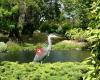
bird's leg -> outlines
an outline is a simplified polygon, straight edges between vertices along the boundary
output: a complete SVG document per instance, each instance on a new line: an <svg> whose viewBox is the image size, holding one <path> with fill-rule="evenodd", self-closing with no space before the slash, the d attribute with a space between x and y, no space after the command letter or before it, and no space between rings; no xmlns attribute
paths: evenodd
<svg viewBox="0 0 100 80"><path fill-rule="evenodd" d="M50 54L50 51L49 50L47 56L51 55Z"/></svg>
<svg viewBox="0 0 100 80"><path fill-rule="evenodd" d="M37 63L33 61L32 64L35 65Z"/></svg>
<svg viewBox="0 0 100 80"><path fill-rule="evenodd" d="M50 54L49 52L47 56L51 55Z"/></svg>
<svg viewBox="0 0 100 80"><path fill-rule="evenodd" d="M42 64L43 62L44 61L39 62Z"/></svg>

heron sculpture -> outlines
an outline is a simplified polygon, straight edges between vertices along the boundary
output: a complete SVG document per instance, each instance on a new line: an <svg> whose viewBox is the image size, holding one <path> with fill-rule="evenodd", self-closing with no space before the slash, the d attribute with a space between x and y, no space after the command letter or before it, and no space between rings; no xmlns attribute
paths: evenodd
<svg viewBox="0 0 100 80"><path fill-rule="evenodd" d="M39 48L36 50L36 54L34 58L34 61L38 62L36 61L41 61L45 58L43 57L49 56L51 49L52 43L51 39L54 38L55 38L59 37L53 34L50 34L48 37L48 46L45 48Z"/></svg>

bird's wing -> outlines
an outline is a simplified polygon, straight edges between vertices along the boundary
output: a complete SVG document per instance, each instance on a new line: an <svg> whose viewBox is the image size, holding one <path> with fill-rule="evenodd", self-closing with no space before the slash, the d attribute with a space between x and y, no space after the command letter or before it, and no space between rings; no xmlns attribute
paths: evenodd
<svg viewBox="0 0 100 80"><path fill-rule="evenodd" d="M40 61L41 60L48 54L48 50L46 48L42 48L42 52L40 51L39 53L38 50L34 58L34 61Z"/></svg>

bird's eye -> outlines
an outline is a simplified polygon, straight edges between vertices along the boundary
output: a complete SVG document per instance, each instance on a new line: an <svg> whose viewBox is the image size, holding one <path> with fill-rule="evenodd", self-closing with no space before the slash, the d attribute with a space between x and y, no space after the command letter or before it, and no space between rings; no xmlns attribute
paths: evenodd
<svg viewBox="0 0 100 80"><path fill-rule="evenodd" d="M42 51L39 49L37 49L38 54L40 52Z"/></svg>
<svg viewBox="0 0 100 80"><path fill-rule="evenodd" d="M40 52L40 50L37 51Z"/></svg>

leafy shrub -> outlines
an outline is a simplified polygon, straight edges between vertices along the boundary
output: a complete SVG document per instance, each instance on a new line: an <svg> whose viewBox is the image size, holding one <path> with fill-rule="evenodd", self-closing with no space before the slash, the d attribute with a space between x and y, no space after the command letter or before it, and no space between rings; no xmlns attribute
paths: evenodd
<svg viewBox="0 0 100 80"><path fill-rule="evenodd" d="M34 44L39 43L44 43L47 39L47 35L44 33L34 33L33 36L33 40Z"/></svg>
<svg viewBox="0 0 100 80"><path fill-rule="evenodd" d="M100 80L100 30L98 29L88 29L90 30L86 30L82 32L81 33L80 30L78 34L77 30L75 35L75 32L72 36L72 32L70 30L71 34L71 38L73 39L73 38L77 40L76 36L79 34L81 34L82 35L78 37L78 39L82 36L82 39L83 37L86 41L87 40L89 46L88 46L91 50L92 55L90 59L91 60L91 64L95 67L90 71L88 72L84 79L85 80ZM73 31L73 33L74 32L76 31Z"/></svg>
<svg viewBox="0 0 100 80"><path fill-rule="evenodd" d="M78 33L78 29L72 29L68 31L66 31L65 36L69 39L73 39L71 40L75 39L74 36Z"/></svg>
<svg viewBox="0 0 100 80"><path fill-rule="evenodd" d="M23 48L21 46L13 42L8 42L7 45L8 45L7 50L11 52L14 52L19 51Z"/></svg>
<svg viewBox="0 0 100 80"><path fill-rule="evenodd" d="M23 50L25 50L34 51L35 47L35 45L29 43L25 43L21 46Z"/></svg>
<svg viewBox="0 0 100 80"><path fill-rule="evenodd" d="M0 79L3 80L11 80L11 79L15 80L19 79L24 80L81 80L84 74L88 73L86 72L90 70L89 67L90 67L89 65L85 65L80 63L74 63L70 62L60 63L61 62L51 64L49 63L44 64L34 63L29 63L19 64L16 62L17 63L11 62L1 62L0 65Z"/></svg>
<svg viewBox="0 0 100 80"><path fill-rule="evenodd" d="M25 43L22 45L21 45L17 43L12 42L8 42L7 45L7 50L12 53L17 53L15 52L24 51L22 50L27 51L28 50L29 51L33 51L34 52L36 47L37 46L29 43Z"/></svg>
<svg viewBox="0 0 100 80"><path fill-rule="evenodd" d="M74 28L76 29L72 29L68 31L66 31L65 36L69 38L70 39L80 41L86 41L91 42L91 38L90 40L89 38L94 36L98 34L99 32L100 34L100 30L98 29L92 29L86 30L78 29Z"/></svg>
<svg viewBox="0 0 100 80"><path fill-rule="evenodd" d="M80 41L85 41L88 36L89 38L90 33L87 32L89 31L84 31L81 29L70 29L72 30L68 31L65 33L66 37L68 37L70 39Z"/></svg>
<svg viewBox="0 0 100 80"><path fill-rule="evenodd" d="M93 80L97 79L95 80L100 80L100 33L96 34L94 34L96 35L89 38L93 40L90 41L92 42L91 45L92 50L91 51L92 54L90 59L91 63L92 64L94 68L90 71L88 73L85 77L85 80L91 80L89 79Z"/></svg>
<svg viewBox="0 0 100 80"><path fill-rule="evenodd" d="M58 27L58 25L53 22L47 21L43 23L42 23L40 27L40 30L43 32L53 33L57 31Z"/></svg>
<svg viewBox="0 0 100 80"><path fill-rule="evenodd" d="M64 22L59 24L57 31L57 33L64 35L66 32L67 31L71 29L72 27L73 26L69 23L65 21Z"/></svg>

